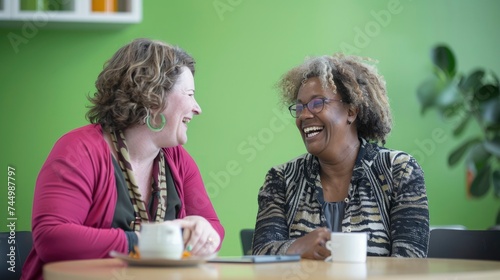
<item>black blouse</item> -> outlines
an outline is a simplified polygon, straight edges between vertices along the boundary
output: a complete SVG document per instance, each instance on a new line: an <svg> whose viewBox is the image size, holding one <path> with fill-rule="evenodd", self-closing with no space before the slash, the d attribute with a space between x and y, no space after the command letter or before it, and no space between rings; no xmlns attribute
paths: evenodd
<svg viewBox="0 0 500 280"><path fill-rule="evenodd" d="M118 162L113 158L113 162L117 191L117 200L111 228L120 228L124 230L127 235L129 246L129 251L133 250L134 246L138 244L137 235L135 234L130 226L135 219L134 209L129 194L128 187ZM165 165L165 170L167 189L167 197L166 202L167 204L165 216L165 221L169 220L173 220L177 218L181 206L181 202L174 183L168 164ZM151 205L154 193L152 195L148 204L148 210L151 215Z"/></svg>

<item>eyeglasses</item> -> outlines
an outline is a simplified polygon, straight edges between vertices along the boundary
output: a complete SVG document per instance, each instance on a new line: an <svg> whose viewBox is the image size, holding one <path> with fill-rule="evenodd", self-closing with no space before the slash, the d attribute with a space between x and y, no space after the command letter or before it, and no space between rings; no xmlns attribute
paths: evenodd
<svg viewBox="0 0 500 280"><path fill-rule="evenodd" d="M341 100L332 99L324 98L315 98L305 104L298 103L290 106L288 108L292 117L297 118L300 116L306 106L309 111L309 112L313 114L317 114L321 112L323 110L324 106L325 103L334 102L332 101L344 102Z"/></svg>

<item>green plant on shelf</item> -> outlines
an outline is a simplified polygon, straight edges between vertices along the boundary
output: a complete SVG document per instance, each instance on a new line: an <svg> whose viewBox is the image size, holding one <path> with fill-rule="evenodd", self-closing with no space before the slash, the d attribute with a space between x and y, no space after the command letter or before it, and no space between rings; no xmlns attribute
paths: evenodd
<svg viewBox="0 0 500 280"><path fill-rule="evenodd" d="M499 79L493 71L482 68L476 68L468 74L457 73L455 55L449 47L444 45L438 45L431 49L431 58L434 65L431 77L421 83L417 90L417 96L421 106L422 115L429 109L434 109L448 122L454 125L453 130L453 137L459 139L463 138L462 143L448 155L448 166L455 166L464 159L467 175L467 186L469 194L473 197L483 197L492 189L493 194L496 198L500 198L500 102ZM479 129L475 135L468 133L467 137L463 136L465 129L471 121L475 123ZM496 217L496 224L500 224L500 208Z"/></svg>

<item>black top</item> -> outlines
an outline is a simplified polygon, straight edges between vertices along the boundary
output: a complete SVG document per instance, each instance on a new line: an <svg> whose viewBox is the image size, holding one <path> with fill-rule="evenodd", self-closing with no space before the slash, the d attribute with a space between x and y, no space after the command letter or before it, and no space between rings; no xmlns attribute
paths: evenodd
<svg viewBox="0 0 500 280"><path fill-rule="evenodd" d="M131 222L135 220L134 209L129 194L128 187L118 162L117 162L113 156L113 162L117 191L117 200L111 228L121 228L126 232L129 243L129 251L133 250L134 246L138 244L137 236L130 227ZM165 220L172 220L177 218L181 205L181 201L177 192L168 164L165 165L165 170L167 189L167 197L166 201L167 205L165 216ZM147 207L149 212L151 214L151 205L154 193L152 195Z"/></svg>

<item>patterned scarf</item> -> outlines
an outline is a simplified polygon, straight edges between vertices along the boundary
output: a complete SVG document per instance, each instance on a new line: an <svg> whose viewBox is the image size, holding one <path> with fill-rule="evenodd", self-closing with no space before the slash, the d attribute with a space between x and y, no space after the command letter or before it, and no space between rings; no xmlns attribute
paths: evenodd
<svg viewBox="0 0 500 280"><path fill-rule="evenodd" d="M132 167L129 161L129 154L125 139L122 131L114 131L110 133L113 144L118 157L118 162L127 183L127 185L131 202L134 208L135 220L130 223L130 228L136 231L140 231L141 222L151 222L149 221L161 222L165 220L167 191L165 169L165 161L164 154L161 150L153 163L153 170L152 175L153 179L152 186L152 198L151 209L147 210L146 203L142 198L138 186L134 177Z"/></svg>

